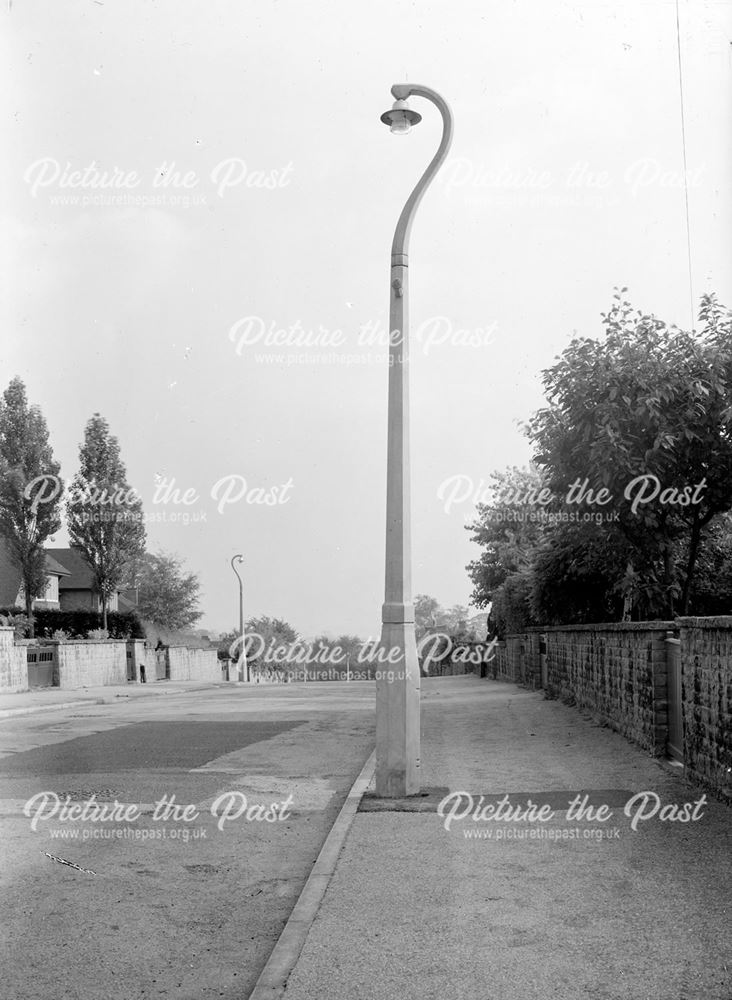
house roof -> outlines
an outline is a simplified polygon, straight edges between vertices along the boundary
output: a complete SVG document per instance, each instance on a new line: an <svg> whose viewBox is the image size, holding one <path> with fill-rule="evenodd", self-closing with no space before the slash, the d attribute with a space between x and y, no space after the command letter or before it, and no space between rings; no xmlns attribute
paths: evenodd
<svg viewBox="0 0 732 1000"><path fill-rule="evenodd" d="M54 548L46 550L47 555L60 569L64 571L64 575L60 575L59 584L60 591L73 590L85 590L96 591L97 587L93 571L81 549L74 547ZM49 573L56 571L49 569Z"/></svg>
<svg viewBox="0 0 732 1000"><path fill-rule="evenodd" d="M0 606L5 607L13 606L16 602L21 584L22 578L21 570L6 540L0 536ZM45 566L47 574L59 576L60 580L71 575L68 570L51 556L47 549Z"/></svg>
<svg viewBox="0 0 732 1000"><path fill-rule="evenodd" d="M13 556L5 540L0 535L0 606L7 607L15 605L20 586L21 576L20 568Z"/></svg>
<svg viewBox="0 0 732 1000"><path fill-rule="evenodd" d="M70 571L54 559L47 550L46 552L45 567L48 574L52 575L56 575L60 577L71 575Z"/></svg>
<svg viewBox="0 0 732 1000"><path fill-rule="evenodd" d="M118 592L118 610L121 612L130 612L136 608L136 604L126 596L124 592Z"/></svg>
<svg viewBox="0 0 732 1000"><path fill-rule="evenodd" d="M59 590L96 590L93 571L80 549L69 546L69 548L54 548L46 550L48 555L57 563L66 569L67 575L59 580Z"/></svg>

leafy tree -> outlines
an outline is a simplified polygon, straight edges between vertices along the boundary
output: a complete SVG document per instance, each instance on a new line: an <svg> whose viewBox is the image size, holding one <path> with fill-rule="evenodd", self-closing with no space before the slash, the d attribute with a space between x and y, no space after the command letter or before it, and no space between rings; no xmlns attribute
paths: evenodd
<svg viewBox="0 0 732 1000"><path fill-rule="evenodd" d="M571 523L556 525L547 532L541 545L536 550L525 588L520 593L524 601L525 625L579 623L593 623L620 620L623 606L623 585L627 585L625 574L630 550L627 542L613 529L603 530L594 525ZM652 605L659 595L654 592L647 595L636 594L637 606L644 609ZM509 606L506 632L521 631L515 620L509 622L514 606Z"/></svg>
<svg viewBox="0 0 732 1000"><path fill-rule="evenodd" d="M473 635L473 629L468 625L469 611L467 607L460 605L455 605L448 609L442 608L436 599L428 595L420 594L414 599L415 615L415 632L418 643L426 634L439 630L446 634L462 636L463 641L469 641Z"/></svg>
<svg viewBox="0 0 732 1000"><path fill-rule="evenodd" d="M138 594L138 613L141 617L167 629L183 629L194 625L202 616L199 606L200 581L195 574L186 572L181 559L173 554L159 552L155 554L146 553L137 563L135 577Z"/></svg>
<svg viewBox="0 0 732 1000"><path fill-rule="evenodd" d="M0 530L14 559L20 567L29 635L34 636L33 600L44 593L47 582L45 567L44 542L60 528L61 483L59 477L60 465L54 460L45 419L37 405L29 405L24 384L18 377L10 382L0 401Z"/></svg>
<svg viewBox="0 0 732 1000"><path fill-rule="evenodd" d="M229 657L235 662L237 662L240 654L240 644L238 641L240 637L238 629L232 629L232 630L220 636L216 644L219 658Z"/></svg>
<svg viewBox="0 0 732 1000"><path fill-rule="evenodd" d="M259 670L269 667L289 671L288 661L274 662L269 654L281 647L289 647L298 640L298 635L294 628L282 619L265 616L250 618L245 624L245 632L247 640L247 662L251 668Z"/></svg>
<svg viewBox="0 0 732 1000"><path fill-rule="evenodd" d="M346 634L334 638L325 634L315 637L309 644L312 654L308 673L318 680L318 674L332 679L334 674L345 680L350 672L365 673L369 668L369 663L359 661L359 654L364 648L364 643L358 636Z"/></svg>
<svg viewBox="0 0 732 1000"><path fill-rule="evenodd" d="M531 606L531 593L533 582L533 574L527 569L508 576L495 592L489 617L489 636L504 639L507 634L522 632L538 623L533 616Z"/></svg>
<svg viewBox="0 0 732 1000"><path fill-rule="evenodd" d="M450 631L457 632L459 631L467 633L468 629L467 623L469 616L469 612L467 607L462 605L455 605L442 611L440 624L444 624Z"/></svg>
<svg viewBox="0 0 732 1000"><path fill-rule="evenodd" d="M415 635L418 642L437 622L436 614L440 609L439 601L429 595L419 594L414 599L415 621Z"/></svg>
<svg viewBox="0 0 732 1000"><path fill-rule="evenodd" d="M473 603L486 607L490 601L492 632L521 631L526 625L672 616L676 613L719 613L732 607L731 521L727 513L732 507L732 315L711 296L703 297L700 312L701 332L691 334L669 326L654 316L635 312L621 293L604 319L605 333L603 340L575 339L543 377L549 405L537 413L527 428L535 449L535 467L494 475L494 502L478 506L476 522L468 527L483 551L467 569L474 584ZM547 503L525 502L531 485L546 488ZM603 491L603 503L588 504L586 490ZM586 521L590 511L593 517L607 516L603 524ZM574 503L567 495L574 484Z"/></svg>
<svg viewBox="0 0 732 1000"><path fill-rule="evenodd" d="M358 636L350 634L342 634L336 638L335 644L339 649L343 651L344 661L342 670L344 677L347 675L348 670L363 673L369 670L371 665L367 662L359 662L359 655L362 651L364 647L364 641Z"/></svg>
<svg viewBox="0 0 732 1000"><path fill-rule="evenodd" d="M711 296L704 296L699 316L704 326L698 334L681 331L652 315L634 311L620 290L609 313L603 316L606 337L601 341L580 338L573 341L543 378L549 406L539 411L530 424L530 435L536 447L536 459L553 491L565 496L570 485L578 481L596 492L604 487L619 515L618 528L629 556L619 585L627 605L644 603L649 613L666 618L688 610L704 530L714 518L732 507L732 315ZM643 488L643 501L634 503ZM633 481L640 485L628 492Z"/></svg>
<svg viewBox="0 0 732 1000"><path fill-rule="evenodd" d="M107 628L107 611L110 598L127 576L130 565L143 554L145 539L141 499L128 484L126 469L120 457L119 441L110 432L108 422L96 412L87 423L83 442L79 450L80 468L72 483L66 506L66 514L71 543L81 549L92 569L101 600L103 616L103 628Z"/></svg>
<svg viewBox="0 0 732 1000"><path fill-rule="evenodd" d="M690 596L690 609L693 614L701 615L729 615L732 611L732 515L728 513L717 518L708 525L701 541L697 570Z"/></svg>
<svg viewBox="0 0 732 1000"><path fill-rule="evenodd" d="M530 568L536 549L546 529L541 517L549 491L539 470L534 465L528 469L509 468L502 472L496 472L491 475L493 496L491 502L477 505L477 519L465 527L472 532L472 538L482 549L479 559L469 564L467 569L474 586L472 600L476 607L484 607L496 600L498 592L509 576L525 573ZM502 607L494 612L503 613Z"/></svg>
<svg viewBox="0 0 732 1000"><path fill-rule="evenodd" d="M449 652L459 645L476 641L477 635L474 626L468 622L469 614L468 608L462 605L455 605L448 609L442 608L436 599L428 595L420 594L415 599L415 629L418 644L428 636L432 636L421 650L421 660L420 664L423 676L425 675L425 660L430 661L430 672L441 672L447 669L450 663Z"/></svg>

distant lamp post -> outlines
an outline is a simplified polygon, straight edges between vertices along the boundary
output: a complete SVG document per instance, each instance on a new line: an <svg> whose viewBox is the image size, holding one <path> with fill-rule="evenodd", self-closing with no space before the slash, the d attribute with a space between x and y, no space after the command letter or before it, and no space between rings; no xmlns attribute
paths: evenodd
<svg viewBox="0 0 732 1000"><path fill-rule="evenodd" d="M244 621L243 598L243 584L242 579L235 565L235 562L243 563L243 556L239 554L232 557L231 562L232 569L237 577L239 585L239 624L240 646L239 662L237 670L239 680L249 681L248 665L246 660L245 637Z"/></svg>
<svg viewBox="0 0 732 1000"><path fill-rule="evenodd" d="M396 134L406 134L422 117L407 106L409 96L425 97L439 109L443 122L442 138L436 153L408 199L398 220L391 251L390 296L390 346L388 408L387 499L385 596L382 612L381 650L389 653L388 661L379 663L376 687L376 794L381 797L401 797L418 793L420 789L420 676L415 633L415 620L411 589L411 522L409 446L408 297L408 243L415 211L425 191L448 153L452 137L452 115L447 104L439 94L424 86L406 84L392 86L391 91L396 103L380 118Z"/></svg>

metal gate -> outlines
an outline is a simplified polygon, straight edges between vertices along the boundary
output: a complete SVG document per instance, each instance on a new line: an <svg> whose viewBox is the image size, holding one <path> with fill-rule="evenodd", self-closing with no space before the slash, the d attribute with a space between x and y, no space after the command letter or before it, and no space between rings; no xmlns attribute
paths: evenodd
<svg viewBox="0 0 732 1000"><path fill-rule="evenodd" d="M134 659L132 649L127 648L126 654L127 672L127 682L136 680Z"/></svg>
<svg viewBox="0 0 732 1000"><path fill-rule="evenodd" d="M53 648L28 646L27 652L28 688L53 687L54 667L55 656Z"/></svg>
<svg viewBox="0 0 732 1000"><path fill-rule="evenodd" d="M667 657L668 711L668 724L667 753L670 758L683 763L684 757L684 747L681 678L680 640L667 635L666 642Z"/></svg>

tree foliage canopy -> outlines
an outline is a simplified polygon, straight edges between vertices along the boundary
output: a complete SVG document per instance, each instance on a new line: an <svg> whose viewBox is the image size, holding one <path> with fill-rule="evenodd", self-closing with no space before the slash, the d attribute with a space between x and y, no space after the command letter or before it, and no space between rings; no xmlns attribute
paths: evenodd
<svg viewBox="0 0 732 1000"><path fill-rule="evenodd" d="M37 405L29 405L24 384L20 378L14 378L0 398L0 531L21 571L30 634L33 635L33 599L44 594L47 578L45 570L44 542L60 528L61 482L59 478L60 466L54 459L45 418Z"/></svg>
<svg viewBox="0 0 732 1000"><path fill-rule="evenodd" d="M197 574L186 572L181 558L171 553L159 552L155 554L146 553L136 564L135 581L138 594L137 614L143 619L170 630L183 629L193 626L202 616L199 606L200 583Z"/></svg>
<svg viewBox="0 0 732 1000"><path fill-rule="evenodd" d="M66 507L66 515L71 542L82 550L93 571L105 615L111 595L124 581L131 563L143 554L146 534L142 516L142 504L138 494L128 485L126 468L120 457L119 441L110 432L108 422L97 413L87 423L79 453L80 467L73 481Z"/></svg>
<svg viewBox="0 0 732 1000"><path fill-rule="evenodd" d="M506 511L497 492L495 503L478 507L478 519L469 527L483 552L468 568L475 586L474 601L482 605L495 600L504 618L529 624L633 618L669 618L678 613L704 613L711 599L717 608L721 597L698 583L700 566L727 565L729 523L724 516L732 507L732 315L712 295L702 298L699 331L687 332L633 309L620 290L604 319L603 339L575 338L543 378L548 405L536 413L527 427L533 445L535 468L524 473L514 469L496 478L496 486L533 478L548 489L551 499L545 506L530 505L541 517L504 522ZM513 499L509 506L521 515L522 504Z"/></svg>

